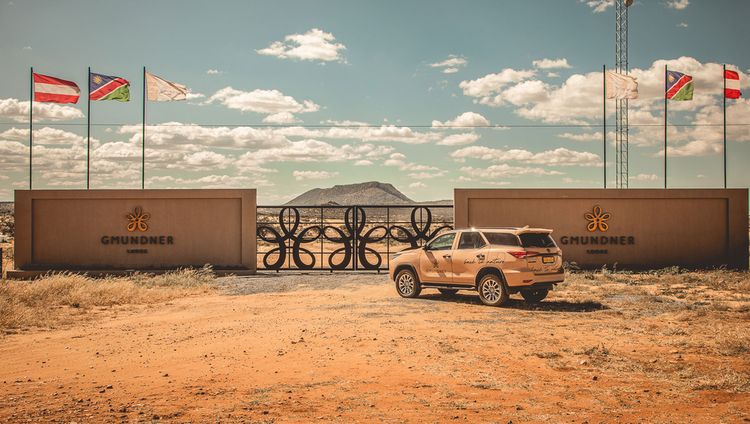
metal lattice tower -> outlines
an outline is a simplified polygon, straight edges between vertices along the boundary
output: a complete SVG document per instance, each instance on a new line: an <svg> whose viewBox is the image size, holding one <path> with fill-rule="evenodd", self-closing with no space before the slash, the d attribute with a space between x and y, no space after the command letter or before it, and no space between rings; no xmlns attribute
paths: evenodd
<svg viewBox="0 0 750 424"><path fill-rule="evenodd" d="M628 168L629 156L629 132L628 109L628 99L620 99L616 101L616 188L628 188L629 172ZM616 0L616 68L616 72L625 75L629 74L628 55L628 8L633 2L633 0Z"/></svg>

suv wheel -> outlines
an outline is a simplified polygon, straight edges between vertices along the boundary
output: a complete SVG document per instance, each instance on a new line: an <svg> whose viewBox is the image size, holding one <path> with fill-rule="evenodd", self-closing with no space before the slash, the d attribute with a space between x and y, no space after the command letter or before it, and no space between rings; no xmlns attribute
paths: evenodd
<svg viewBox="0 0 750 424"><path fill-rule="evenodd" d="M524 290L521 291L521 295L527 303L535 303L540 302L545 299L549 292L549 289L543 288L542 289Z"/></svg>
<svg viewBox="0 0 750 424"><path fill-rule="evenodd" d="M406 298L414 298L420 295L421 289L421 285L417 279L413 271L409 269L405 269L398 272L395 279L396 289L400 296Z"/></svg>
<svg viewBox="0 0 750 424"><path fill-rule="evenodd" d="M486 274L480 281L477 287L480 299L484 304L492 306L499 306L505 303L508 299L509 295L506 287L499 276L495 274Z"/></svg>
<svg viewBox="0 0 750 424"><path fill-rule="evenodd" d="M456 289L449 289L441 288L437 290L443 295L450 296L454 295L459 291Z"/></svg>

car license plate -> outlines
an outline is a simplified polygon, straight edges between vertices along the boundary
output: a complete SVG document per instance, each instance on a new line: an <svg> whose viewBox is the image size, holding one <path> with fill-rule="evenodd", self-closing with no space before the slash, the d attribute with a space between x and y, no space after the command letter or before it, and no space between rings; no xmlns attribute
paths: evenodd
<svg viewBox="0 0 750 424"><path fill-rule="evenodd" d="M545 256L542 258L542 262L545 264L550 264L555 262L555 260L554 256Z"/></svg>

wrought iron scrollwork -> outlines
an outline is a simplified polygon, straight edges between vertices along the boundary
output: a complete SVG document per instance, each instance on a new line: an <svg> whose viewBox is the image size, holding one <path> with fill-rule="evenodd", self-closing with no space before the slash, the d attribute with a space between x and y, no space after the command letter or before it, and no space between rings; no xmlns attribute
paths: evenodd
<svg viewBox="0 0 750 424"><path fill-rule="evenodd" d="M257 237L267 242L278 246L265 253L263 260L264 267L270 269L282 269L287 259L288 251L291 250L292 259L295 265L299 269L314 269L316 262L315 255L308 249L302 247L302 244L312 242L318 239L321 234L320 226L311 226L303 229L297 233L300 223L300 213L296 208L290 207L283 207L278 214L278 222L281 233L270 225L257 226ZM269 263L269 258L275 254L279 255L274 262ZM311 261L305 262L300 255L305 254ZM287 245L287 241L291 241L291 249ZM288 218L285 223L284 216L286 212ZM307 235L313 231L318 231L312 235ZM266 233L271 233L271 237L267 236Z"/></svg>
<svg viewBox="0 0 750 424"><path fill-rule="evenodd" d="M315 269L318 259L315 253L302 245L317 241L342 245L328 253L324 252L321 243L320 260L328 254L327 266L331 270L379 270L384 265L383 252L370 246L383 241L405 243L414 248L427 241L443 230L453 228L446 224L433 229L433 220L430 208L422 206L412 207L410 223L411 228L386 222L368 222L364 206L343 207L343 227L325 224L322 209L340 209L326 206L321 208L321 217L319 225L312 225L301 228L301 215L298 207L280 207L278 215L278 224L259 224L257 230L257 238L276 247L263 253L263 268L279 270L284 268L290 257L296 269L306 270ZM384 208L404 208L398 206Z"/></svg>
<svg viewBox="0 0 750 424"><path fill-rule="evenodd" d="M413 249L417 247L422 243L426 242L442 231L452 229L451 225L443 225L431 230L432 222L432 213L430 209L424 206L412 208L410 223L412 228L410 230L402 226L396 225L391 226L389 230L391 237L395 240L402 243L409 243ZM417 213L421 213L426 218L417 220Z"/></svg>

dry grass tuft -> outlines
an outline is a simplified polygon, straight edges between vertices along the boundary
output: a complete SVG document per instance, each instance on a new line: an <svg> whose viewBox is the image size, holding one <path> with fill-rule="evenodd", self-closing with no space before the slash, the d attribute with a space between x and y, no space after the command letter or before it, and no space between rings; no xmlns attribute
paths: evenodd
<svg viewBox="0 0 750 424"><path fill-rule="evenodd" d="M721 334L716 339L715 350L722 355L727 356L738 356L742 357L750 354L750 336L746 331L746 334Z"/></svg>
<svg viewBox="0 0 750 424"><path fill-rule="evenodd" d="M0 243L0 249L2 249L2 257L0 260L2 260L2 270L4 274L6 270L12 269L14 266L14 259L13 261L14 253L14 247L13 243ZM0 279L5 276L3 275L0 275Z"/></svg>
<svg viewBox="0 0 750 424"><path fill-rule="evenodd" d="M720 269L704 271L690 271L674 267L645 272L613 271L606 268L595 271L574 271L566 275L566 281L556 292L574 301L586 300L599 302L616 310L642 315L654 315L668 313L704 314L710 312L745 313L750 312L750 273Z"/></svg>
<svg viewBox="0 0 750 424"><path fill-rule="evenodd" d="M7 281L0 285L0 329L14 329L30 327L50 327L68 322L76 315L80 315L92 308L125 305L158 303L211 290L209 285L214 278L211 268L180 270L160 275L137 274L126 277L93 278L70 273L62 273L52 274L33 281Z"/></svg>
<svg viewBox="0 0 750 424"><path fill-rule="evenodd" d="M692 385L693 390L701 390L722 391L738 393L746 393L750 392L750 374L745 373L726 368L720 368L717 372L699 379L696 383Z"/></svg>

